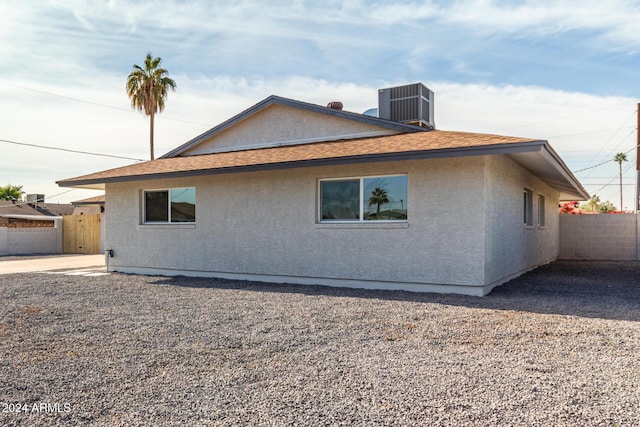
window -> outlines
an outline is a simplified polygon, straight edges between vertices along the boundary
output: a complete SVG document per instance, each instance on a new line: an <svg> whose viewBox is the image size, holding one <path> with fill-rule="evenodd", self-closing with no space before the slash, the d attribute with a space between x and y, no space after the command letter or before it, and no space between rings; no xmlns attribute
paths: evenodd
<svg viewBox="0 0 640 427"><path fill-rule="evenodd" d="M407 175L395 175L387 176L335 179L323 180L319 182L319 218L321 222L368 221L407 221Z"/></svg>
<svg viewBox="0 0 640 427"><path fill-rule="evenodd" d="M528 226L533 226L533 191L526 189L524 189L523 210L523 214L524 224Z"/></svg>
<svg viewBox="0 0 640 427"><path fill-rule="evenodd" d="M143 215L144 223L195 223L195 187L189 187L187 188L180 188L161 190L144 191L144 213Z"/></svg>
<svg viewBox="0 0 640 427"><path fill-rule="evenodd" d="M538 226L540 227L544 227L545 225L545 200L544 196L540 195L538 197Z"/></svg>

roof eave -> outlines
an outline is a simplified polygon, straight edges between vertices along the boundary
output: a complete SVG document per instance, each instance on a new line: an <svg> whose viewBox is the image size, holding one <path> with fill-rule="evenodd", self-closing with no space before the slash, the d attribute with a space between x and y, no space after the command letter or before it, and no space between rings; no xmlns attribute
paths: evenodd
<svg viewBox="0 0 640 427"><path fill-rule="evenodd" d="M518 153L511 153L512 159L550 185L555 188L560 192L560 201L566 201L585 200L590 197L578 180L549 144L545 142L544 144L538 146L536 156L523 156Z"/></svg>
<svg viewBox="0 0 640 427"><path fill-rule="evenodd" d="M575 189L576 190L574 194L567 194L568 196L575 195L582 197L578 200L588 200L590 197L589 193L586 190L557 153L553 149L549 144L545 144L546 153L553 158L554 162L550 163L555 164L561 174L562 173ZM571 201L576 200L573 198L564 198L561 194L561 201Z"/></svg>
<svg viewBox="0 0 640 427"><path fill-rule="evenodd" d="M111 183L169 178L247 172L305 167L330 166L346 164L414 160L484 155L510 154L540 151L540 147L544 145L546 141L530 141L521 143L497 144L489 146L449 148L445 149L436 149L391 153L356 155L331 158L326 158L251 165L176 171L172 172L162 172L137 175L119 176L107 178L79 179L63 180L56 182L60 187L96 188L100 184L104 189L104 184Z"/></svg>

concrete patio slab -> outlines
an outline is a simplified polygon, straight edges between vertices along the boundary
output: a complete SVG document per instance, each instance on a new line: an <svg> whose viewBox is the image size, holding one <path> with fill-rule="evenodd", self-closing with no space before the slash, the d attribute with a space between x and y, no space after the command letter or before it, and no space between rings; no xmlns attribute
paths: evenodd
<svg viewBox="0 0 640 427"><path fill-rule="evenodd" d="M36 257L28 259L0 261L0 274L8 274L68 269L96 267L105 267L105 258L103 254L97 254L95 255L77 255L54 257Z"/></svg>

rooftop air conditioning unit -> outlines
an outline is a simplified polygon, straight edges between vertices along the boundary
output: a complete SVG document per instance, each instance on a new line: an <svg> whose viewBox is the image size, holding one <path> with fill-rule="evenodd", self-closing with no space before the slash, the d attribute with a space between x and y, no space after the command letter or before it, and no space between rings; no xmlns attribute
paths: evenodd
<svg viewBox="0 0 640 427"><path fill-rule="evenodd" d="M434 112L434 93L421 83L383 89L379 89L379 118L435 129Z"/></svg>
<svg viewBox="0 0 640 427"><path fill-rule="evenodd" d="M30 203L43 203L45 199L45 198L44 194L27 194L26 199L27 202Z"/></svg>

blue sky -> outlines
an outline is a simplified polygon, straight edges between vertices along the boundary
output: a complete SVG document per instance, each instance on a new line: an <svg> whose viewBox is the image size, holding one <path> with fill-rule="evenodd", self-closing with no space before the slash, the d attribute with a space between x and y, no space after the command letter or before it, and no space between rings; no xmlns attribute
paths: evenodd
<svg viewBox="0 0 640 427"><path fill-rule="evenodd" d="M343 101L346 110L360 112L377 105L377 88L421 81L435 92L435 116L438 129L483 132L547 139L574 172L611 160L616 152L629 152L624 175L624 205L630 207L635 193L636 106L640 89L640 31L640 2L636 1L354 1L42 1L0 2L0 139L143 159L148 158L148 120L131 109L123 86L133 64L141 64L147 51L160 57L179 87L169 95L165 112L156 119L156 154L164 153L272 94L324 105L333 99ZM56 180L129 164L132 160L68 153L0 142L0 184L22 184L28 193L45 193L48 201L66 202L92 196L97 193L56 187ZM612 162L576 174L589 192L619 205L618 165Z"/></svg>

